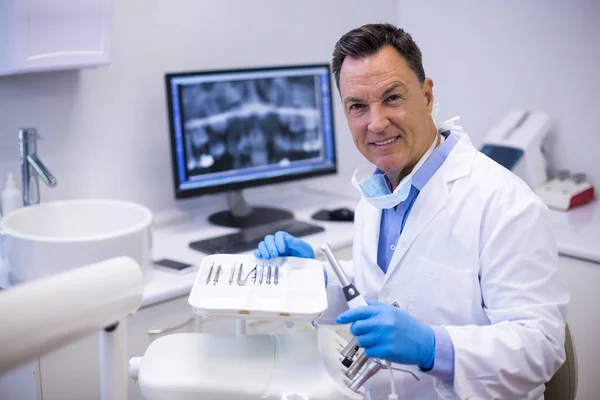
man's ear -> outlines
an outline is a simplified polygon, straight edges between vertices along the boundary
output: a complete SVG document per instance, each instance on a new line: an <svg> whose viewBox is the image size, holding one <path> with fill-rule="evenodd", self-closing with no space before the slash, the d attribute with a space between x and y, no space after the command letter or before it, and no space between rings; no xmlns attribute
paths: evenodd
<svg viewBox="0 0 600 400"><path fill-rule="evenodd" d="M433 89L434 83L432 79L430 78L426 78L422 85L423 94L423 98L427 109L429 113L431 113L434 102L434 98Z"/></svg>

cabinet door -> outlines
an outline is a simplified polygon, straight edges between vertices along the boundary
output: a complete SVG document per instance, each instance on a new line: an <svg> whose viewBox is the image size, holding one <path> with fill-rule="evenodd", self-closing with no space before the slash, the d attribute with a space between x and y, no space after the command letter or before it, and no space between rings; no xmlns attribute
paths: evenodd
<svg viewBox="0 0 600 400"><path fill-rule="evenodd" d="M100 400L99 334L96 334L40 358L41 383L44 400ZM199 330L198 321L187 302L187 296L145 308L128 318L126 327L128 359L135 356L142 356L150 343L160 336L171 333L192 332ZM137 384L130 379L129 384L129 400L142 400Z"/></svg>

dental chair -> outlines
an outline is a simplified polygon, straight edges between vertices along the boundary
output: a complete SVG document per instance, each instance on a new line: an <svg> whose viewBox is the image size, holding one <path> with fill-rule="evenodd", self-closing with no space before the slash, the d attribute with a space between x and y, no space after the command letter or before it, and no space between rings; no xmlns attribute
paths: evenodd
<svg viewBox="0 0 600 400"><path fill-rule="evenodd" d="M124 320L141 306L144 278L139 265L130 257L117 257L103 262L83 267L46 278L22 284L0 292L0 317L4 324L0 332L0 375L45 354L98 331L102 331L100 344L101 362L101 400L126 400L128 383L125 344Z"/></svg>
<svg viewBox="0 0 600 400"><path fill-rule="evenodd" d="M321 327L310 332L287 334L214 334L198 333L176 334L161 337L150 345L144 355L130 360L130 376L138 382L142 394L146 400L196 400L200 399L223 400L249 400L253 399L276 400L360 400L364 398L364 390L356 392L348 387L340 359L340 352L347 342L329 328Z"/></svg>
<svg viewBox="0 0 600 400"><path fill-rule="evenodd" d="M578 378L577 365L577 359L574 345L569 327L566 325L565 344L566 359L564 363L553 376L550 381L546 383L546 389L544 393L545 400L575 400L577 391Z"/></svg>

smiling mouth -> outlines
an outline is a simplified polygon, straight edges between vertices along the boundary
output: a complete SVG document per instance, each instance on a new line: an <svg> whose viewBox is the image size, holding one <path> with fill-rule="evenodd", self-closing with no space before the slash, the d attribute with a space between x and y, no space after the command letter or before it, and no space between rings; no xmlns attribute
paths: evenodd
<svg viewBox="0 0 600 400"><path fill-rule="evenodd" d="M370 143L376 146L384 146L394 142L400 138L400 136L396 136L382 141L374 142Z"/></svg>

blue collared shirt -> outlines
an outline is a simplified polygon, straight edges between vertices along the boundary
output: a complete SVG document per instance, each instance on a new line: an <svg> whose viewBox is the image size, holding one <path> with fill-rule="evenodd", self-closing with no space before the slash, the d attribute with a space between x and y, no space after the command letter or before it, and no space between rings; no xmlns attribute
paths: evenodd
<svg viewBox="0 0 600 400"><path fill-rule="evenodd" d="M444 162L457 142L457 138L448 131L442 134L445 140L413 176L412 183L408 197L395 208L382 210L377 258L378 266L386 273L396 247L412 208L421 190ZM454 350L451 339L446 329L439 327L433 327L435 335L435 355L433 367L429 372L433 375L448 381L452 381L454 376ZM391 184L386 176L387 187L391 192Z"/></svg>

